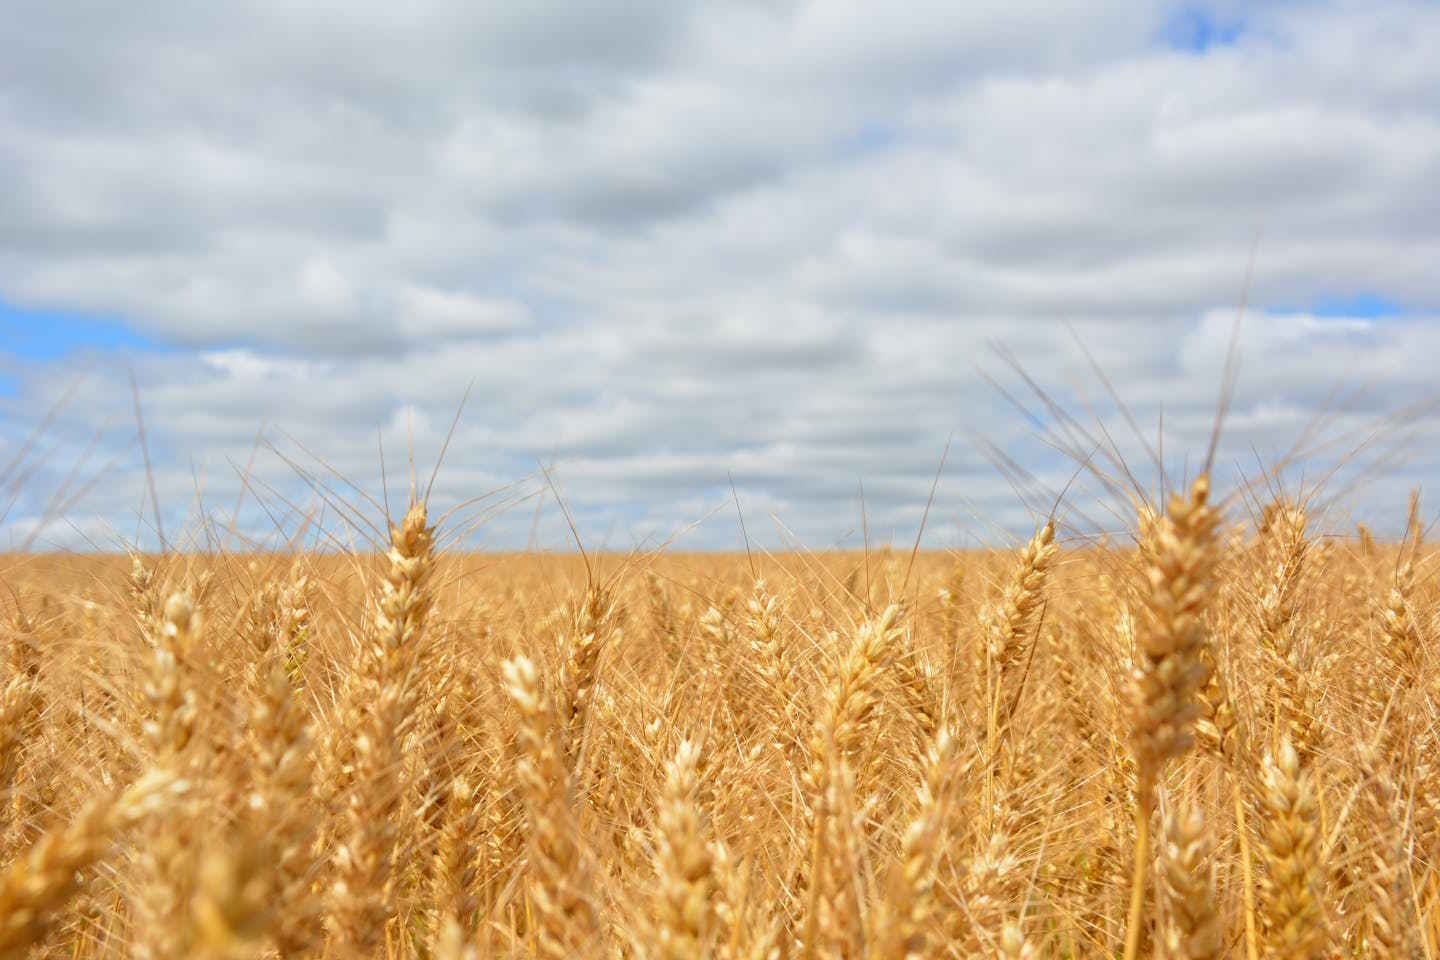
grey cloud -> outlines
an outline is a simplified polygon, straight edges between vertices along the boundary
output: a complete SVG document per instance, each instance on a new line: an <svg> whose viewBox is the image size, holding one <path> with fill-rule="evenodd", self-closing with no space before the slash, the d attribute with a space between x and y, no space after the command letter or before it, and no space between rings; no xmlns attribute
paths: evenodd
<svg viewBox="0 0 1440 960"><path fill-rule="evenodd" d="M585 81L587 71L633 72L659 64L695 9L684 3L555 4L533 3L522 6L422 3L401 8L377 3L303 5L261 2L202 8L182 3L150 3L119 17L104 3L53 4L22 3L11 20L27 39L0 75L21 105L50 116L82 121L85 130L135 116L156 124L194 116L198 105L216 103L200 117L230 120L247 94L252 105L343 105L405 123L441 110L456 91L502 99L517 79L531 78L532 86L553 88L555 71ZM496 93L492 79L496 73L512 79Z"/></svg>
<svg viewBox="0 0 1440 960"><path fill-rule="evenodd" d="M69 383L84 379L54 430L53 460L10 518L13 529L33 521L100 419L111 423L95 462L117 462L85 506L129 534L146 495L133 443L125 362L138 371L169 529L183 526L199 478L209 506L228 511L258 429L291 458L319 469L291 437L378 497L378 441L396 481L412 440L419 464L433 462L462 393L474 389L436 492L441 508L512 480L535 492L537 463L551 464L589 537L678 530L736 489L764 515L773 510L806 542L825 545L855 528L859 479L876 529L913 530L946 440L957 437L931 522L935 544L993 535L971 510L1021 532L1072 468L1034 432L1061 428L990 344L1003 343L1058 402L1088 422L1091 409L1142 473L1146 454L1069 334L1070 321L1148 435L1163 414L1172 469L1207 442L1234 308L1249 289L1242 372L1220 463L1249 463L1251 448L1281 452L1319 416L1335 435L1427 398L1439 305L1440 207L1430 186L1440 166L1434 7L1401 3L1227 5L1246 27L1235 44L1197 55L1158 42L1176 4L911 4L904 16L856 3L465 5L430 1L419 5L149 4L118 18L98 4L21 5L16 21L28 39L0 68L0 172L14 188L0 198L0 296L26 304L118 314L165 351L6 366L17 393L0 399L8 442ZM1350 327L1303 314L1309 303L1363 292L1398 300L1417 315ZM307 509L321 501L279 457L262 448L255 480ZM526 543L533 502L487 526L487 543ZM978 435L1038 479L1017 495ZM696 545L734 545L734 530L718 519L690 535ZM547 506L540 541L562 546L569 532ZM1396 469L1410 481L1430 475L1420 454ZM1023 417L979 373L1019 397L1037 419ZM251 503L242 528L263 534L269 521ZM1088 482L1076 509L1103 519Z"/></svg>

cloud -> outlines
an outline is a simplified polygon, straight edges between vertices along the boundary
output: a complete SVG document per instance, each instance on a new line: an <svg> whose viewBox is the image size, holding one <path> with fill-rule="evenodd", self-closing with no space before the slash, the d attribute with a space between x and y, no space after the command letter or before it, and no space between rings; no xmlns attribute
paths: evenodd
<svg viewBox="0 0 1440 960"><path fill-rule="evenodd" d="M828 545L857 526L859 480L876 530L916 524L942 449L956 438L931 528L940 542L995 534L972 517L990 515L1018 534L1072 467L1039 436L1063 427L992 345L1000 344L1067 410L1097 412L1128 457L1142 463L1162 415L1172 468L1195 462L1207 444L1237 304L1255 304L1242 332L1242 374L1220 463L1251 466L1251 449L1283 453L1317 417L1336 435L1428 398L1440 247L1438 10L1426 4L983 4L915 3L900 17L852 2L494 4L283 4L254 0L213 9L153 3L119 18L97 5L29 5L16 16L29 43L0 65L0 272L0 299L33 309L120 317L140 347L0 364L15 393L0 397L8 449L68 385L78 384L9 523L43 515L43 489L61 484L99 426L107 428L90 469L113 462L84 509L129 532L144 498L125 363L135 365L168 525L235 499L247 463L272 507L339 514L322 461L379 499L383 486L438 455L461 395L473 391L436 491L449 506L482 489L532 495L550 463L588 532L659 536L738 492L808 542ZM1400 305L1394 316L1324 316L1313 304L1350 301L1364 292ZM528 542L533 499L485 528L496 545ZM1147 436L1135 437L1086 357L1089 350ZM688 542L733 546L731 521L718 515ZM542 510L541 542L560 545L566 534L553 507ZM1426 478L1429 462L1419 454L1397 468L1401 483ZM1037 480L1033 488L990 463L1004 455ZM251 503L242 529L264 531L269 519ZM268 443L315 474L309 484Z"/></svg>

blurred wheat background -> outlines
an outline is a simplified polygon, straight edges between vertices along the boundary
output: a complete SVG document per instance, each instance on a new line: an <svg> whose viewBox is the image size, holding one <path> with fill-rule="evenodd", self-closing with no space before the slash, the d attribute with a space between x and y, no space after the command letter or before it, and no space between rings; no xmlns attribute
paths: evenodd
<svg viewBox="0 0 1440 960"><path fill-rule="evenodd" d="M1138 503L1133 537L1066 544L1047 520L1019 551L662 555L442 554L421 502L393 521L388 554L13 556L4 561L7 660L3 701L0 942L4 957L771 957L1434 956L1440 799L1435 786L1435 589L1416 499L1401 544L1312 532L1303 501L1218 495L1203 474L1160 504Z"/></svg>

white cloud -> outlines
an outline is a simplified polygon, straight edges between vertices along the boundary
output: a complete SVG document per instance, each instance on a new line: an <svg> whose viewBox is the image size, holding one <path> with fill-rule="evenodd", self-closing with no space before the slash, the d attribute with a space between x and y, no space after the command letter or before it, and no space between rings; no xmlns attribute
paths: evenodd
<svg viewBox="0 0 1440 960"><path fill-rule="evenodd" d="M529 325L528 311L523 303L486 298L407 284L400 293L399 324L408 337L444 336L509 331Z"/></svg>
<svg viewBox="0 0 1440 960"><path fill-rule="evenodd" d="M230 379L255 384L268 380L275 382L316 380L322 374L322 368L317 364L301 359L262 355L246 348L203 352L199 356L206 364L227 375Z"/></svg>
<svg viewBox="0 0 1440 960"><path fill-rule="evenodd" d="M354 309L354 298L350 284L334 264L322 259L313 259L304 263L299 271L298 286L303 307L323 315Z"/></svg>

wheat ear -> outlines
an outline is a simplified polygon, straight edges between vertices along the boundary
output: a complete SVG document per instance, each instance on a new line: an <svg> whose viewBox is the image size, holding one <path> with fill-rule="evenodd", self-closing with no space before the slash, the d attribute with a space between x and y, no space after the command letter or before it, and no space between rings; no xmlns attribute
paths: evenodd
<svg viewBox="0 0 1440 960"><path fill-rule="evenodd" d="M1139 641L1138 660L1132 684L1132 735L1137 774L1136 840L1124 960L1135 960L1139 950L1155 786L1163 764L1185 753L1194 742L1193 724L1200 711L1196 697L1210 671L1203 653L1205 640L1203 613L1213 591L1213 578L1218 555L1216 535L1221 517L1209 503L1209 476L1202 475L1193 482L1188 497L1173 495L1165 517L1142 515L1141 552L1144 579L1143 596L1146 615Z"/></svg>
<svg viewBox="0 0 1440 960"><path fill-rule="evenodd" d="M1175 960L1210 960L1224 956L1225 937L1216 908L1210 837L1201 809L1196 805L1172 813L1167 826L1167 837L1161 852L1161 877L1170 921L1166 936L1168 955Z"/></svg>
<svg viewBox="0 0 1440 960"><path fill-rule="evenodd" d="M313 778L312 731L309 718L291 686L291 676L280 654L271 655L264 670L266 678L251 712L252 751L255 763L254 788L248 810L257 839L270 855L274 874L268 893L286 906L274 915L273 938L282 956L300 956L312 950L320 939L316 926L318 905L312 891L313 846L318 824L309 803Z"/></svg>
<svg viewBox="0 0 1440 960"><path fill-rule="evenodd" d="M808 802L802 807L803 834L810 842L810 858L801 859L794 886L796 895L805 896L811 892L809 885L814 866L820 859L826 839L821 812L830 795L829 777L834 770L856 752L880 701L879 679L894 660L903 628L899 622L901 607L893 603L877 617L861 624L844 658L831 672L808 742L808 758L802 776Z"/></svg>
<svg viewBox="0 0 1440 960"><path fill-rule="evenodd" d="M178 776L199 772L199 756L191 746L195 739L197 712L192 657L201 633L202 619L188 594L177 591L166 600L160 619L151 621L154 648L149 677L143 691L151 711L143 726L156 768ZM195 826L201 811L199 800L191 797L177 813L177 826L151 826L137 859L142 881L138 891L139 936L133 950L145 960L168 960L184 955L184 913L190 895L195 864Z"/></svg>
<svg viewBox="0 0 1440 960"><path fill-rule="evenodd" d="M715 890L714 859L704 834L701 813L697 805L699 748L692 740L682 740L668 764L658 817L657 845L655 857L659 884L655 908L657 922L658 956L667 960L701 960L705 955L713 921L713 902Z"/></svg>
<svg viewBox="0 0 1440 960"><path fill-rule="evenodd" d="M595 946L598 931L587 864L582 854L570 796L569 774L563 761L564 749L555 736L556 721L544 685L534 663L522 655L501 665L506 689L520 716L517 736L522 754L515 770L523 788L529 822L531 886L530 891L536 915L535 937L538 955L546 960L560 960L587 955Z"/></svg>
<svg viewBox="0 0 1440 960"><path fill-rule="evenodd" d="M362 698L355 704L360 726L353 733L353 773L343 812L345 834L335 856L338 877L332 889L331 927L343 956L368 956L381 941L386 923L395 913L391 876L399 829L401 744L413 721L423 671L419 670L422 633L432 598L428 583L433 561L433 536L423 503L411 504L401 524L391 528L391 546L374 624L362 653L359 679L349 693Z"/></svg>
<svg viewBox="0 0 1440 960"><path fill-rule="evenodd" d="M1262 837L1267 868L1262 909L1266 934L1266 953L1277 960L1306 960L1323 955L1325 945L1324 926L1320 903L1321 864L1317 801L1311 777L1294 746L1285 737L1276 751L1265 756L1262 801L1268 815Z"/></svg>

